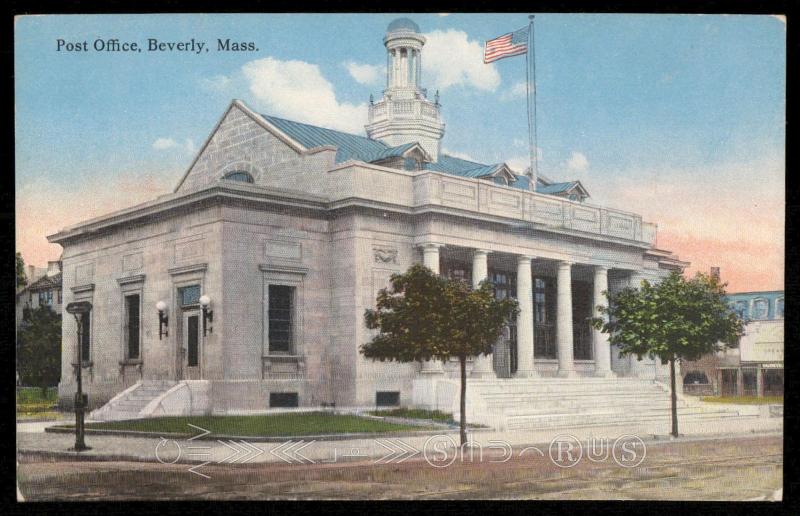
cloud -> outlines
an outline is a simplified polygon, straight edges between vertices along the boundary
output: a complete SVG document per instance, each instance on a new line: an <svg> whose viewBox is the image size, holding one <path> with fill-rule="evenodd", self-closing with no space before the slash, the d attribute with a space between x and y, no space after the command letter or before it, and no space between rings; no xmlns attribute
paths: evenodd
<svg viewBox="0 0 800 516"><path fill-rule="evenodd" d="M523 154L525 155L518 155L507 158L504 161L515 173L520 174L524 173L530 166L530 157L528 153ZM543 159L543 153L541 148L537 147L537 152L538 168L541 173L541 163ZM527 142L520 139L513 139L514 146L523 146L527 148L528 144Z"/></svg>
<svg viewBox="0 0 800 516"><path fill-rule="evenodd" d="M261 106L273 114L309 123L355 133L363 133L363 127L367 120L367 103L355 104L339 101L336 97L333 86L322 74L317 65L295 60L283 61L270 57L245 63L242 70L249 84L250 91Z"/></svg>
<svg viewBox="0 0 800 516"><path fill-rule="evenodd" d="M466 32L450 29L446 31L435 31L425 34L426 40L423 56L423 78L431 81L433 86L441 90L456 86L472 87L484 91L495 91L501 82L500 75L493 64L483 64L483 47L481 42L474 40L469 40Z"/></svg>
<svg viewBox="0 0 800 516"><path fill-rule="evenodd" d="M784 266L785 192L785 165L783 155L768 155L748 162L701 164L695 166L654 168L646 167L631 167L625 170L603 171L593 168L592 177L584 181L594 204L630 211L641 215L644 221L658 223L657 246L674 252L682 259L692 262L689 273L700 271L707 272L710 266L721 266L723 280L730 282L729 291L783 289Z"/></svg>
<svg viewBox="0 0 800 516"><path fill-rule="evenodd" d="M202 88L207 90L219 92L225 91L232 81L229 77L220 74L209 78L203 78L200 83Z"/></svg>
<svg viewBox="0 0 800 516"><path fill-rule="evenodd" d="M186 139L183 145L179 144L175 139L171 138L157 138L152 145L153 148L157 150L180 149L184 150L190 153L195 151L196 149L194 142L190 139Z"/></svg>
<svg viewBox="0 0 800 516"><path fill-rule="evenodd" d="M469 161L480 162L466 153L455 151L446 148L442 148L442 153L456 158L463 159Z"/></svg>
<svg viewBox="0 0 800 516"><path fill-rule="evenodd" d="M173 148L178 146L178 143L174 139L170 138L159 138L153 143L152 147L157 150L163 150Z"/></svg>
<svg viewBox="0 0 800 516"><path fill-rule="evenodd" d="M525 98L527 94L527 87L526 82L522 81L516 83L507 90L503 92L500 96L500 101L506 101L519 98Z"/></svg>
<svg viewBox="0 0 800 516"><path fill-rule="evenodd" d="M566 162L567 166L570 170L582 172L587 170L589 166L589 162L585 155L581 152L573 151L570 157Z"/></svg>
<svg viewBox="0 0 800 516"><path fill-rule="evenodd" d="M360 84L369 85L379 83L381 78L385 75L385 67L378 65L361 64L351 61L347 61L344 65L353 79Z"/></svg>

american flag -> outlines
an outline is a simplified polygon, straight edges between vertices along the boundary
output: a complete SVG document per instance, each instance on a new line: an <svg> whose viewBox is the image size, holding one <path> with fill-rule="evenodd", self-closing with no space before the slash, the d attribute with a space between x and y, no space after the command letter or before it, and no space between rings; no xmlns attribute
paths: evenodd
<svg viewBox="0 0 800 516"><path fill-rule="evenodd" d="M527 47L529 27L525 27L514 32L506 34L486 42L485 46L484 63L487 64L500 59L527 53Z"/></svg>

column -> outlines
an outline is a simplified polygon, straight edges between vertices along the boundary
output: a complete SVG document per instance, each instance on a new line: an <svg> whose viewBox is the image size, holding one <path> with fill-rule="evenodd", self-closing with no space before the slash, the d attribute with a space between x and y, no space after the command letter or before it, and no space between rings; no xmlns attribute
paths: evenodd
<svg viewBox="0 0 800 516"><path fill-rule="evenodd" d="M737 373L736 396L742 397L744 393L743 378L743 371L740 365L737 370L736 369Z"/></svg>
<svg viewBox="0 0 800 516"><path fill-rule="evenodd" d="M611 355L608 334L604 333L598 329L592 328L593 353L595 364L595 376L606 377L611 377L615 376L611 370ZM608 317L597 309L598 305L607 306L608 303L606 295L602 293L608 290L608 269L597 265L594 269L593 294L593 317L602 317L605 321Z"/></svg>
<svg viewBox="0 0 800 516"><path fill-rule="evenodd" d="M517 263L517 299L519 307L519 313L517 317L517 370L514 376L518 378L528 378L537 376L534 367L534 339L533 316L532 281L531 256L519 256Z"/></svg>
<svg viewBox="0 0 800 516"><path fill-rule="evenodd" d="M762 365L758 365L756 371L756 385L757 389L756 394L757 397L764 397L764 379L763 370L761 366Z"/></svg>
<svg viewBox="0 0 800 516"><path fill-rule="evenodd" d="M473 255L472 276L472 284L474 288L478 287L481 281L485 280L488 276L488 256L490 251L479 249L474 251ZM481 355L475 358L471 376L479 378L496 378L496 374L493 367L493 354Z"/></svg>
<svg viewBox="0 0 800 516"><path fill-rule="evenodd" d="M423 245L423 264L437 274L440 274L440 255L439 250L441 246L440 244L431 243ZM431 360L423 362L420 372L422 374L443 374L443 369L442 362L438 360Z"/></svg>
<svg viewBox="0 0 800 516"><path fill-rule="evenodd" d="M557 287L557 336L558 358L558 375L562 377L575 377L573 357L572 297L571 284L571 262L562 261L558 264Z"/></svg>

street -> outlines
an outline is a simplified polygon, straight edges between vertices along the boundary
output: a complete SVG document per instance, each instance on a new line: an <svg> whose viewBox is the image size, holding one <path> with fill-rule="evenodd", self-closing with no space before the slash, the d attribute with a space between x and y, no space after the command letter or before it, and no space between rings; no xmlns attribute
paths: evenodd
<svg viewBox="0 0 800 516"><path fill-rule="evenodd" d="M690 500L770 500L780 496L776 491L782 487L782 437L771 436L718 438L701 440L648 442L646 457L637 467L625 468L610 460L594 462L585 458L570 468L558 467L545 456L515 454L505 462L490 454L470 459L469 454L446 467L438 468L420 459L391 464L379 464L369 461L298 465L279 463L235 464L209 464L202 468L203 476L188 472L188 464L163 464L150 462L45 460L22 456L18 468L19 489L26 500L141 500L404 499L557 499Z"/></svg>

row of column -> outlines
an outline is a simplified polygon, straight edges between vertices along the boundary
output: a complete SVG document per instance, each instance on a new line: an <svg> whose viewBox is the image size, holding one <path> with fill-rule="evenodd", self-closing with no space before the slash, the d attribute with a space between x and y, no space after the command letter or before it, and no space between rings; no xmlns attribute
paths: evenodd
<svg viewBox="0 0 800 516"><path fill-rule="evenodd" d="M514 377L528 378L537 376L534 366L534 326L532 276L532 256L517 256L517 298L519 309L517 320L517 370ZM575 377L573 352L572 302L571 270L573 263L561 260L558 264L557 287L557 312L556 316L558 359L558 375L562 377ZM592 328L592 337L596 376L607 377L612 376L610 347L607 334ZM601 266L595 266L593 288L593 317L602 317L601 313L597 310L597 305L606 305L606 298L602 293L608 290L608 269ZM488 250L477 249L473 253L472 284L476 286L488 277ZM471 375L480 378L495 377L491 355L483 355L476 358ZM439 244L428 244L423 247L423 264L439 275ZM423 364L421 374L433 374L443 372L441 361L428 361Z"/></svg>

